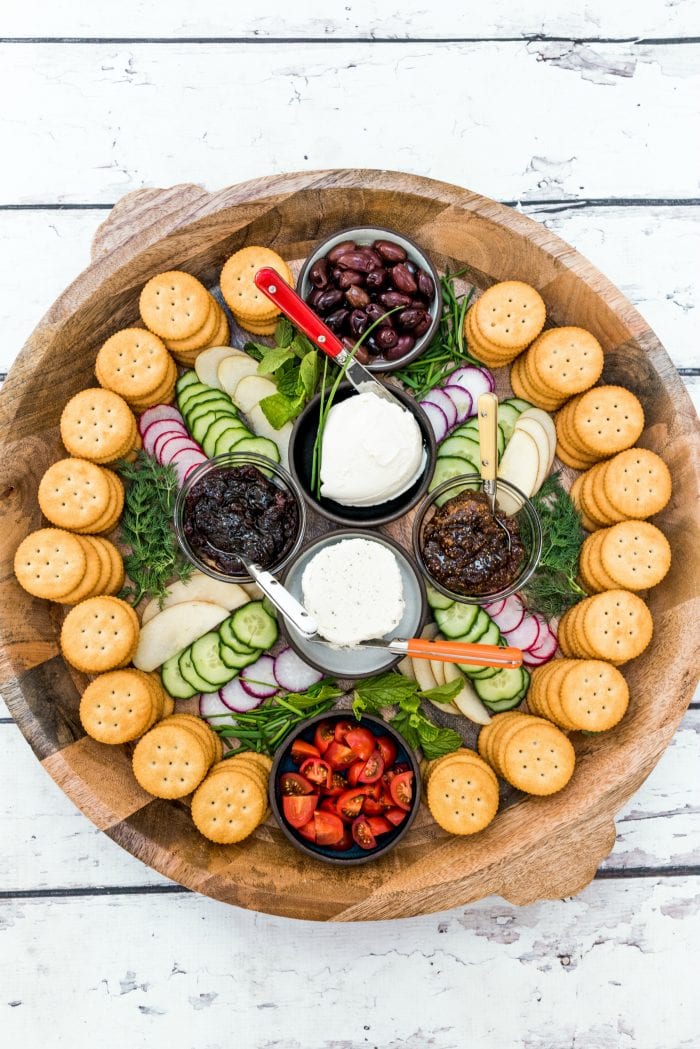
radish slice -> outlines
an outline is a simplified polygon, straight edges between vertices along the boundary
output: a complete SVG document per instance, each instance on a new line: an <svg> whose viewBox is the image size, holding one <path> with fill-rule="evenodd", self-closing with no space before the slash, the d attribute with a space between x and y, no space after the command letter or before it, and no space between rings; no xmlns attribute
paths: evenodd
<svg viewBox="0 0 700 1049"><path fill-rule="evenodd" d="M201 694L199 698L199 712L201 717L205 718L212 727L220 726L231 727L235 727L235 721L231 715L231 709L223 703L218 692Z"/></svg>
<svg viewBox="0 0 700 1049"><path fill-rule="evenodd" d="M449 378L451 385L459 385L469 393L475 404L481 394L492 391L492 376L490 380L481 368L468 365L452 373Z"/></svg>
<svg viewBox="0 0 700 1049"><path fill-rule="evenodd" d="M507 640L508 644L518 648L524 651L536 647L540 634L538 622L536 617L525 615L518 626L509 631L502 631Z"/></svg>
<svg viewBox="0 0 700 1049"><path fill-rule="evenodd" d="M490 392L495 392L495 379L493 375L490 370L482 366L478 369L483 373L490 385Z"/></svg>
<svg viewBox="0 0 700 1049"><path fill-rule="evenodd" d="M457 423L461 423L465 421L473 414L473 401L470 393L462 387L457 385L447 384L441 388L442 392L448 395L455 407L457 412Z"/></svg>
<svg viewBox="0 0 700 1049"><path fill-rule="evenodd" d="M274 659L268 655L263 655L254 663L243 670L239 677L242 686L251 696L262 699L269 698L276 694L279 688L274 671Z"/></svg>
<svg viewBox="0 0 700 1049"><path fill-rule="evenodd" d="M542 661L546 661L552 657L556 650L558 643L556 635L547 627L543 633L541 632L537 645L531 648L528 653L528 657L533 657Z"/></svg>
<svg viewBox="0 0 700 1049"><path fill-rule="evenodd" d="M191 438L183 436L172 437L162 444L156 452L156 456L162 463L166 465L175 461L180 454L185 451L194 451L201 455L203 454L200 447Z"/></svg>
<svg viewBox="0 0 700 1049"><path fill-rule="evenodd" d="M146 429L153 423L157 421L171 420L182 425L183 423L183 418L180 412L173 405L159 404L145 410L140 417L138 425L141 436L145 433Z"/></svg>
<svg viewBox="0 0 700 1049"><path fill-rule="evenodd" d="M436 405L430 402L420 402L420 406L427 416L434 431L437 442L441 441L448 435L449 427L445 413Z"/></svg>
<svg viewBox="0 0 700 1049"><path fill-rule="evenodd" d="M153 455L161 462L166 461L164 453L165 446L174 441L185 441L192 442L187 432L173 430L165 432L155 440L153 448ZM174 452L174 447L169 450Z"/></svg>
<svg viewBox="0 0 700 1049"><path fill-rule="evenodd" d="M225 707L234 712L246 712L254 709L262 703L263 699L262 697L251 695L243 686L239 678L235 678L220 689L218 694Z"/></svg>
<svg viewBox="0 0 700 1049"><path fill-rule="evenodd" d="M426 397L421 402L421 406L424 407L428 404L434 405L440 409L446 417L448 428L455 426L458 420L458 410L455 403L450 396L445 390L436 388L430 391Z"/></svg>
<svg viewBox="0 0 700 1049"><path fill-rule="evenodd" d="M147 453L152 455L156 439L165 433L171 431L175 434L181 432L187 435L187 431L184 424L175 422L171 419L165 419L150 424L143 433L143 446Z"/></svg>
<svg viewBox="0 0 700 1049"><path fill-rule="evenodd" d="M201 452L186 449L182 452L177 453L175 458L172 461L172 465L175 467L178 478L181 484L184 482L189 472L196 466L208 461L206 456Z"/></svg>
<svg viewBox="0 0 700 1049"><path fill-rule="evenodd" d="M497 618L503 610L506 603L506 599L500 599L500 600L484 606L484 610L492 619L496 620Z"/></svg>
<svg viewBox="0 0 700 1049"><path fill-rule="evenodd" d="M322 679L323 674L303 661L292 648L288 647L278 654L274 662L274 672L275 678L281 688L291 692L302 692Z"/></svg>
<svg viewBox="0 0 700 1049"><path fill-rule="evenodd" d="M524 607L517 596L513 595L505 600L502 610L496 615L492 615L502 633L505 633L516 628L524 618L525 614Z"/></svg>

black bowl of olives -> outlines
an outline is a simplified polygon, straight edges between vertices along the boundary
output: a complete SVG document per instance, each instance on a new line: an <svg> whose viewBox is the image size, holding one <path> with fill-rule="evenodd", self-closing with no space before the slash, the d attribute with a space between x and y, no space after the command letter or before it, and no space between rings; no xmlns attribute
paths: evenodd
<svg viewBox="0 0 700 1049"><path fill-rule="evenodd" d="M402 367L415 358L430 344L436 332L442 311L442 297L439 276L432 262L412 240L394 231L378 227L358 227L339 231L322 241L307 258L299 274L297 292L335 333L349 350L353 349L358 339L373 322L381 321L356 351L357 359L373 371L386 372Z"/></svg>

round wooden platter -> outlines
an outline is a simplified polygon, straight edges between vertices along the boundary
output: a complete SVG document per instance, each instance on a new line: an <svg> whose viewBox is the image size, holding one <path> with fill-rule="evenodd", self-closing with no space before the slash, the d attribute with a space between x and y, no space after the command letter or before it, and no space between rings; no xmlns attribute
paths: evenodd
<svg viewBox="0 0 700 1049"><path fill-rule="evenodd" d="M2 593L2 694L42 766L100 829L148 865L189 888L239 906L302 919L350 921L388 919L438 911L496 893L518 904L571 895L586 886L615 841L614 814L650 773L668 743L690 699L697 678L700 647L698 483L698 425L693 408L669 358L653 332L621 293L568 245L516 211L452 185L389 171L342 170L274 176L211 193L193 185L138 191L119 201L95 236L92 262L47 313L19 356L1 393ZM94 384L93 363L99 346L116 328L137 322L138 293L151 274L171 268L186 268L212 287L227 256L246 244L268 244L289 259L302 259L318 239L357 222L401 229L425 248L440 268L465 269L465 279L483 289L498 280L519 278L541 290L552 323L581 325L596 334L607 354L603 380L629 386L643 401L647 425L640 443L662 454L672 471L675 494L657 521L672 542L674 561L670 574L649 596L656 636L644 655L623 668L633 697L627 717L615 730L600 737L576 736L577 769L568 789L548 799L524 798L504 809L490 827L472 840L446 836L425 813L398 848L381 861L350 870L313 863L288 845L274 825L266 824L240 846L211 845L195 831L186 805L153 799L132 778L127 748L102 746L84 735L77 713L83 679L63 662L57 640L63 609L25 594L13 579L13 554L21 538L42 523L35 492L44 469L63 453L56 428L63 405L80 388ZM406 543L407 524L392 529Z"/></svg>

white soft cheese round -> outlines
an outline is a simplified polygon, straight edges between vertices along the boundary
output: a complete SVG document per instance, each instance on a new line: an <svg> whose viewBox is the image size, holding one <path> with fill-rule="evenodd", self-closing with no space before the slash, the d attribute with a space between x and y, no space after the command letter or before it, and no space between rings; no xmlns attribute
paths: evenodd
<svg viewBox="0 0 700 1049"><path fill-rule="evenodd" d="M389 500L409 487L420 468L423 456L423 444L420 429L414 417L409 411L370 392L355 394L330 408L323 433L321 453L321 495L347 506L373 506Z"/></svg>
<svg viewBox="0 0 700 1049"><path fill-rule="evenodd" d="M326 547L319 551L305 567L302 577L303 603L308 612L316 619L319 633L330 642L343 647L390 634L403 618L405 605L402 577L396 557L392 551L382 544L367 539L347 539Z"/></svg>

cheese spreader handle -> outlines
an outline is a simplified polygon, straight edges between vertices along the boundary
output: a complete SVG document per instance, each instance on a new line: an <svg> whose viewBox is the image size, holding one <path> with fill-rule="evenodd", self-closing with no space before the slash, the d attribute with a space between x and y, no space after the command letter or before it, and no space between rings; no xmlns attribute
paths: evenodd
<svg viewBox="0 0 700 1049"><path fill-rule="evenodd" d="M446 639L431 641L419 638L412 638L399 643L406 646L406 654L414 658L428 659L440 661L515 669L522 665L523 658L522 651L517 648L463 643ZM392 646L400 642L392 642Z"/></svg>
<svg viewBox="0 0 700 1049"><path fill-rule="evenodd" d="M254 277L255 284L312 343L333 359L347 356L347 351L340 340L282 277L277 271L270 267L263 267L257 271Z"/></svg>

